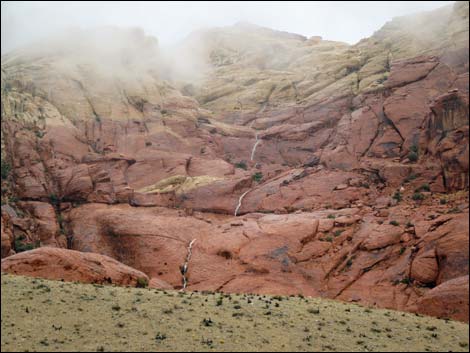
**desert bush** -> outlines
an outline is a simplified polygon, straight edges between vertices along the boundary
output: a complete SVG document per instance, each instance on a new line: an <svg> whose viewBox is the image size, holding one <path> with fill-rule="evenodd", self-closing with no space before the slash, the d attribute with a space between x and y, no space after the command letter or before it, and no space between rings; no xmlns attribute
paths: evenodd
<svg viewBox="0 0 470 353"><path fill-rule="evenodd" d="M412 199L416 201L424 200L425 199L425 195L419 192L415 192L412 196Z"/></svg>
<svg viewBox="0 0 470 353"><path fill-rule="evenodd" d="M415 152L410 152L407 157L408 157L408 158L411 162L415 162L418 161L419 157L417 153Z"/></svg>
<svg viewBox="0 0 470 353"><path fill-rule="evenodd" d="M419 192L423 191L430 192L431 190L429 184L425 183L427 184L423 184L415 190L415 192Z"/></svg>
<svg viewBox="0 0 470 353"><path fill-rule="evenodd" d="M2 161L1 164L1 178L2 180L6 180L7 179L9 175L11 170L11 166L8 162Z"/></svg>
<svg viewBox="0 0 470 353"><path fill-rule="evenodd" d="M402 194L398 191L396 191L392 197L394 199L399 202L402 201Z"/></svg>
<svg viewBox="0 0 470 353"><path fill-rule="evenodd" d="M146 288L148 285L148 280L146 278L142 277L141 277L137 279L136 287L139 288Z"/></svg>
<svg viewBox="0 0 470 353"><path fill-rule="evenodd" d="M256 172L252 177L254 181L259 182L262 180L263 176L264 175L260 172Z"/></svg>
<svg viewBox="0 0 470 353"><path fill-rule="evenodd" d="M339 229L334 232L334 236L336 237L340 235L345 231L343 230Z"/></svg>
<svg viewBox="0 0 470 353"><path fill-rule="evenodd" d="M244 169L242 170L247 170L247 166L245 162L242 161L237 163L236 162L235 167L237 168Z"/></svg>
<svg viewBox="0 0 470 353"><path fill-rule="evenodd" d="M58 198L57 195L53 193L52 192L49 196L49 201L50 199L51 204L56 205L58 205L60 202L59 196Z"/></svg>

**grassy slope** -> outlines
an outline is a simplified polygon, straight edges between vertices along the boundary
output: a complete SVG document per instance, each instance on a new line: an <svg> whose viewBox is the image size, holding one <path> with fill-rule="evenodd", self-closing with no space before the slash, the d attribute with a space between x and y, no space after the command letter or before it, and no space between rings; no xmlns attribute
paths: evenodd
<svg viewBox="0 0 470 353"><path fill-rule="evenodd" d="M101 350L110 351L130 350L135 351L208 351L212 350L243 351L342 351L402 351L468 351L468 325L458 322L441 320L386 310L377 310L328 300L296 297L286 298L234 295L168 292L145 289L97 286L36 279L2 274L1 309L1 351L8 351L68 351L72 350L91 351Z"/></svg>

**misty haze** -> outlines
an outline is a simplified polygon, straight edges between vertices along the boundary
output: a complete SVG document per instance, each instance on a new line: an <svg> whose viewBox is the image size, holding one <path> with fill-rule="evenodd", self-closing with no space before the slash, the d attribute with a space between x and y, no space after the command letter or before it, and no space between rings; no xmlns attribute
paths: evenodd
<svg viewBox="0 0 470 353"><path fill-rule="evenodd" d="M403 2L6 2L2 2L1 121L1 343L4 351L469 351L469 4L463 1Z"/></svg>

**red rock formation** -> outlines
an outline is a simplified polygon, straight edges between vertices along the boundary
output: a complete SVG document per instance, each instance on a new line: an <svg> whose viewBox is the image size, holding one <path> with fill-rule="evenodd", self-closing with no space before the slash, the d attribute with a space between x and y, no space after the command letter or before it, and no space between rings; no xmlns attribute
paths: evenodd
<svg viewBox="0 0 470 353"><path fill-rule="evenodd" d="M428 148L429 152L440 160L441 164L445 187L449 190L455 190L468 189L469 183L469 176L468 172L469 168L469 115L468 92L466 96L456 89L435 98L430 106L431 110L427 123L427 138L429 139Z"/></svg>
<svg viewBox="0 0 470 353"><path fill-rule="evenodd" d="M146 51L152 59L151 71L139 52L129 52L129 60L145 66L130 77L113 76L75 56L46 56L42 61L15 53L2 59L2 142L13 166L8 181L17 199L18 217L2 216L2 257L8 256L1 265L22 273L85 281L103 281L112 274L112 283L133 284L143 272L154 288L182 288L181 270L191 241L195 240L187 270L188 290L314 295L389 308L421 312L468 321L468 302L461 298L468 290L468 172L469 168L468 87L468 34L468 5L458 3L439 20L439 35L429 34L430 42L416 41L412 33L404 32L394 22L354 46L314 38L310 40L255 27L210 31L206 39L212 68L205 81L182 89L191 98L177 91L180 84L163 82L153 70L159 53L139 35L129 35L137 49ZM83 253L47 247L13 256L16 236L26 237L27 243L74 249ZM104 255L135 268L137 272L111 260ZM101 265L92 262L99 256Z"/></svg>
<svg viewBox="0 0 470 353"><path fill-rule="evenodd" d="M411 267L411 271L410 275L412 279L421 283L426 284L435 283L438 277L439 265L437 261L435 250L433 249L419 255L414 259Z"/></svg>
<svg viewBox="0 0 470 353"><path fill-rule="evenodd" d="M36 237L35 239L39 240L42 246L58 247L65 248L67 245L65 235L60 233L61 232L53 206L49 203L33 201L21 201L18 205L24 210L29 213L34 221L34 233Z"/></svg>
<svg viewBox="0 0 470 353"><path fill-rule="evenodd" d="M418 302L416 311L422 314L444 318L453 318L457 320L468 322L469 314L469 276L465 275L448 281L427 292Z"/></svg>
<svg viewBox="0 0 470 353"><path fill-rule="evenodd" d="M125 265L109 257L92 253L86 253L70 250L45 247L24 252L2 259L1 264L1 270L8 273L41 278L89 283L114 284L128 286L136 286L140 278L148 282L148 277L143 273Z"/></svg>
<svg viewBox="0 0 470 353"><path fill-rule="evenodd" d="M1 258L3 258L14 254L14 238L12 230L12 226L11 219L7 212L4 212L2 208L0 224L1 228Z"/></svg>

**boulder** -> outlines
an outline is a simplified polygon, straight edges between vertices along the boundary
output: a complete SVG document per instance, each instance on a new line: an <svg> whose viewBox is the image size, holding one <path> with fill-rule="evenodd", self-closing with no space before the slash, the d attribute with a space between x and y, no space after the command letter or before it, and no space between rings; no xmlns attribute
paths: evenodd
<svg viewBox="0 0 470 353"><path fill-rule="evenodd" d="M401 236L404 232L402 228L391 225L387 225L378 225L374 227L366 240L362 243L361 247L366 250L371 250L380 249L400 242Z"/></svg>
<svg viewBox="0 0 470 353"><path fill-rule="evenodd" d="M141 272L123 264L107 256L93 253L83 253L78 251L46 247L35 249L10 256L1 260L1 271L12 274L56 280L75 281L86 283L115 284L125 286L136 286L139 280L149 280L147 275Z"/></svg>
<svg viewBox="0 0 470 353"><path fill-rule="evenodd" d="M439 272L439 268L436 256L435 250L433 249L425 252L417 256L413 261L411 268L411 278L423 284L428 284L435 283L437 279Z"/></svg>
<svg viewBox="0 0 470 353"><path fill-rule="evenodd" d="M424 294L422 298L418 300L416 311L421 314L444 318L448 318L469 323L469 276L465 275L445 282L429 291Z"/></svg>

